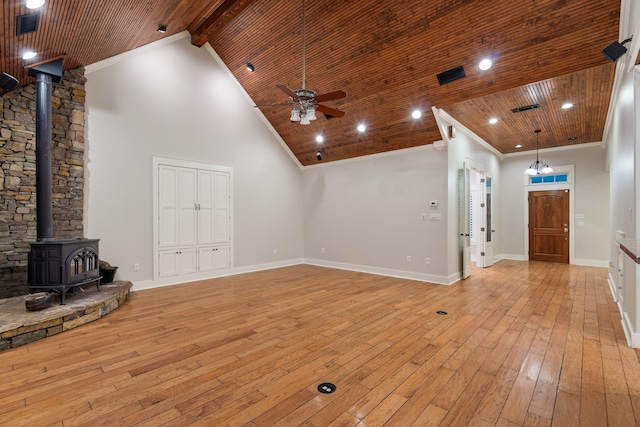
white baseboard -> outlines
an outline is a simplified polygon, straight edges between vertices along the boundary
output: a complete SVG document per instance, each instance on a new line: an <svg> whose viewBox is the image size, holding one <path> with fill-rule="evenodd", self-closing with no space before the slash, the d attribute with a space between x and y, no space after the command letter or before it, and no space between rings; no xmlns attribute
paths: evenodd
<svg viewBox="0 0 640 427"><path fill-rule="evenodd" d="M610 272L609 272L607 280L611 294L613 298L614 302L618 303L619 297L618 299L618 294L617 290L616 285Z"/></svg>
<svg viewBox="0 0 640 427"><path fill-rule="evenodd" d="M634 332L631 326L632 324L626 313L623 314L621 321L625 335L626 341L627 341L627 345L633 348L640 348L640 334Z"/></svg>
<svg viewBox="0 0 640 427"><path fill-rule="evenodd" d="M426 282L443 285L449 285L456 282L459 278L460 274L458 272L456 280L455 275L449 277L432 275L421 273L375 267L358 265L322 260L305 258L304 263L307 264L332 268L366 273L399 278Z"/></svg>
<svg viewBox="0 0 640 427"><path fill-rule="evenodd" d="M156 288L161 287L210 279L247 273L297 265L305 263L303 259L294 259L282 261L246 266L236 267L228 269L212 271L181 276L173 276L151 280L135 281L133 283L132 291Z"/></svg>
<svg viewBox="0 0 640 427"><path fill-rule="evenodd" d="M520 261L524 261L527 259L523 256L525 255L517 254L504 254L500 255L501 259L511 260Z"/></svg>
<svg viewBox="0 0 640 427"><path fill-rule="evenodd" d="M580 259L574 259L573 265L578 265L585 266L602 267L609 267L609 261L598 260Z"/></svg>

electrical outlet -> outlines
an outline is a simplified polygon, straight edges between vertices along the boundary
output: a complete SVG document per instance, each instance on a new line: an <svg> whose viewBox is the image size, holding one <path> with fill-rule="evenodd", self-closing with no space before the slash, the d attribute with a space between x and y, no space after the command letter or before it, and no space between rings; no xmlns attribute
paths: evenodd
<svg viewBox="0 0 640 427"><path fill-rule="evenodd" d="M425 260L425 263L428 265L430 265L431 261L430 258L427 257Z"/></svg>
<svg viewBox="0 0 640 427"><path fill-rule="evenodd" d="M411 262L411 256L407 256L406 258L406 262L409 263Z"/></svg>
<svg viewBox="0 0 640 427"><path fill-rule="evenodd" d="M277 254L277 250L275 247L273 250L273 254Z"/></svg>
<svg viewBox="0 0 640 427"><path fill-rule="evenodd" d="M135 263L133 267L134 271L140 271L140 265L139 263Z"/></svg>
<svg viewBox="0 0 640 427"><path fill-rule="evenodd" d="M325 248L323 248L325 247L321 248L321 253L323 253L324 255L325 251Z"/></svg>

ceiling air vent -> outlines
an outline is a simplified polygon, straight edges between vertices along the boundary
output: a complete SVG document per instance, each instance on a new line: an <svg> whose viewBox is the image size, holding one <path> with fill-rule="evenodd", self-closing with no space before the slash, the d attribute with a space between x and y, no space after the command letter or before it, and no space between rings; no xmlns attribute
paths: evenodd
<svg viewBox="0 0 640 427"><path fill-rule="evenodd" d="M22 15L16 17L16 35L18 36L26 34L37 31L40 17L40 12Z"/></svg>
<svg viewBox="0 0 640 427"><path fill-rule="evenodd" d="M540 105L538 104L531 104L533 105L529 105L515 108L511 110L514 113L516 113L531 110L540 108Z"/></svg>
<svg viewBox="0 0 640 427"><path fill-rule="evenodd" d="M462 78L466 77L463 66L459 66L452 69L445 71L441 73L437 74L438 81L440 85L443 85Z"/></svg>

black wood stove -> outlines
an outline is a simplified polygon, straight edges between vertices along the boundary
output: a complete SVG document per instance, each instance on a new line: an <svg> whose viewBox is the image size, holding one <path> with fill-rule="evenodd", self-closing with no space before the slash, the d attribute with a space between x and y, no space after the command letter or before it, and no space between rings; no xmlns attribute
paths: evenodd
<svg viewBox="0 0 640 427"><path fill-rule="evenodd" d="M61 304L65 304L65 295L70 288L87 284L94 283L98 286L101 278L99 274L99 256L97 239L76 239L72 240L52 240L32 243L29 256L28 281L31 292L50 291L58 292L61 297Z"/></svg>
<svg viewBox="0 0 640 427"><path fill-rule="evenodd" d="M36 78L36 202L37 224L37 241L31 245L28 263L28 280L30 292L55 291L61 295L61 304L65 304L65 293L74 287L96 282L97 287L100 287L98 239L53 239L51 142L52 126L51 102L52 90L52 82L59 82L62 75L62 57L51 61L34 65L29 70L29 75Z"/></svg>

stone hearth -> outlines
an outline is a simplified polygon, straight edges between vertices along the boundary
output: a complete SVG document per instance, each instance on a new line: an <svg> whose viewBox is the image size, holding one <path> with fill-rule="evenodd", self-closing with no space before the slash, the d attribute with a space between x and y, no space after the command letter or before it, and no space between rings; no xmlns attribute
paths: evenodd
<svg viewBox="0 0 640 427"><path fill-rule="evenodd" d="M0 299L0 351L20 346L82 325L100 318L116 309L128 299L132 283L127 281L116 281L112 283L101 285L99 291L93 286L74 289L74 293L66 295L65 305L60 305L59 297L55 299L52 306L43 310L32 312L26 310L23 296Z"/></svg>

